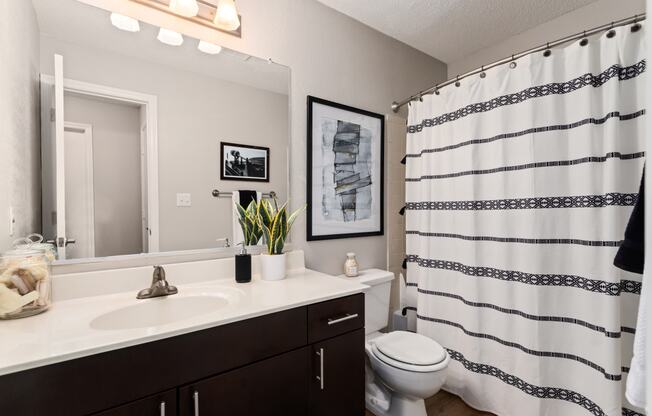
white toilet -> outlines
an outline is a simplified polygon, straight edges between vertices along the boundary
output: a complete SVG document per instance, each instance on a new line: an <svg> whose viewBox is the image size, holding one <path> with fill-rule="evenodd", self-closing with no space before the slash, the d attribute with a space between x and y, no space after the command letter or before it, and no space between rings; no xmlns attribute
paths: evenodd
<svg viewBox="0 0 652 416"><path fill-rule="evenodd" d="M368 409L378 416L427 416L424 400L439 391L445 380L450 357L446 351L434 340L412 332L400 331L385 333L378 332L387 327L389 319L389 308L391 283L394 278L393 273L377 269L371 269L360 272L359 282L371 287L365 294L365 311L366 349L368 360L366 379L366 404Z"/></svg>

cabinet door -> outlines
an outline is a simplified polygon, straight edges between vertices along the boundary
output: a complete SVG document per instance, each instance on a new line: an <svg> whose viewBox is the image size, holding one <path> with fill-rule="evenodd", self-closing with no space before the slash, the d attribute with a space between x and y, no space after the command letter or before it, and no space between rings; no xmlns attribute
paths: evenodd
<svg viewBox="0 0 652 416"><path fill-rule="evenodd" d="M163 393L151 396L147 398L130 403L105 411L95 414L95 416L177 416L177 394L176 390L172 390Z"/></svg>
<svg viewBox="0 0 652 416"><path fill-rule="evenodd" d="M265 415L306 416L308 409L309 346L258 362L181 388L179 392L180 416L261 416Z"/></svg>
<svg viewBox="0 0 652 416"><path fill-rule="evenodd" d="M312 374L310 386L310 416L363 416L365 411L364 400L364 329L360 329L312 345Z"/></svg>

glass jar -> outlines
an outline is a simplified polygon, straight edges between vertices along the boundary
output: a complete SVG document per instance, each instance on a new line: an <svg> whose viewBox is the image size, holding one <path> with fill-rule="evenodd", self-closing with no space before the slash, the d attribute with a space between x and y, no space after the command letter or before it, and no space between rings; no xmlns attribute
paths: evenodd
<svg viewBox="0 0 652 416"><path fill-rule="evenodd" d="M24 238L18 239L13 242L13 247L16 249L30 249L43 250L46 254L50 262L51 263L55 261L58 257L57 249L55 245L50 243L45 243L42 235L35 233L33 233Z"/></svg>
<svg viewBox="0 0 652 416"><path fill-rule="evenodd" d="M358 264L355 253L351 252L347 254L347 259L345 262L345 275L348 277L354 277L358 276Z"/></svg>
<svg viewBox="0 0 652 416"><path fill-rule="evenodd" d="M38 314L47 310L51 304L51 255L47 250L28 247L22 247L3 253L0 263L0 319L12 319L21 318Z"/></svg>

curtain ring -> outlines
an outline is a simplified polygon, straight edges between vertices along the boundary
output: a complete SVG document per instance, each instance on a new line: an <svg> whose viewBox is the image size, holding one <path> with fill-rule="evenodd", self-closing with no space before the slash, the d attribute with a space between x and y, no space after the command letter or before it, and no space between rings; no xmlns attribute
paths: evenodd
<svg viewBox="0 0 652 416"><path fill-rule="evenodd" d="M458 87L460 87L461 83L459 81L459 75L457 75L456 78L455 86Z"/></svg>
<svg viewBox="0 0 652 416"><path fill-rule="evenodd" d="M484 71L484 66L481 66L481 70L480 75L479 73L480 78L484 78L486 77L486 73Z"/></svg>
<svg viewBox="0 0 652 416"><path fill-rule="evenodd" d="M517 64L515 60L514 61L514 56L512 53L511 57L511 61L509 65L510 68L512 69L516 68Z"/></svg>
<svg viewBox="0 0 652 416"><path fill-rule="evenodd" d="M634 16L634 20L633 24L630 29L632 33L638 32L640 29L642 24L638 23L638 14L635 15Z"/></svg>
<svg viewBox="0 0 652 416"><path fill-rule="evenodd" d="M607 32L606 37L609 38L613 38L615 36L616 32L613 28L614 28L614 22L612 21L610 26L610 30Z"/></svg>
<svg viewBox="0 0 652 416"><path fill-rule="evenodd" d="M549 57L551 55L551 51L549 46L549 42L547 42L546 45L546 49L543 54L544 57Z"/></svg>
<svg viewBox="0 0 652 416"><path fill-rule="evenodd" d="M440 95L440 92L438 88L435 88L434 94L436 95Z"/></svg>
<svg viewBox="0 0 652 416"><path fill-rule="evenodd" d="M586 37L586 31L583 31L583 37L581 41L580 42L580 46L586 46L589 42L587 38Z"/></svg>

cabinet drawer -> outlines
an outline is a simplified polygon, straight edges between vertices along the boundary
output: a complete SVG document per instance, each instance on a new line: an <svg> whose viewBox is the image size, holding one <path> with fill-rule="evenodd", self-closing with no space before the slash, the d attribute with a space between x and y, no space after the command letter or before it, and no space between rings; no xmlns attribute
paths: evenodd
<svg viewBox="0 0 652 416"><path fill-rule="evenodd" d="M354 295L308 306L308 336L309 344L339 335L354 330L364 327L364 296L362 293Z"/></svg>
<svg viewBox="0 0 652 416"><path fill-rule="evenodd" d="M99 413L95 414L94 416L177 416L177 393L175 389L140 400Z"/></svg>

